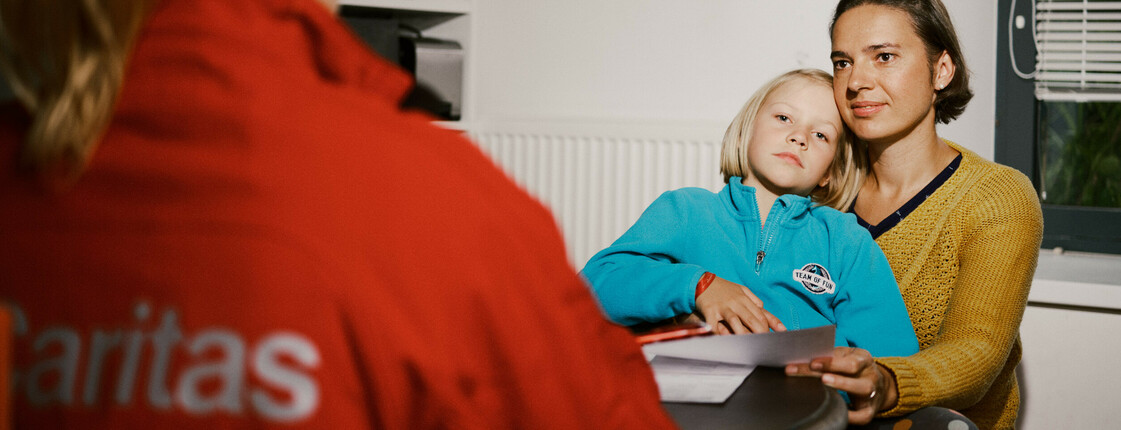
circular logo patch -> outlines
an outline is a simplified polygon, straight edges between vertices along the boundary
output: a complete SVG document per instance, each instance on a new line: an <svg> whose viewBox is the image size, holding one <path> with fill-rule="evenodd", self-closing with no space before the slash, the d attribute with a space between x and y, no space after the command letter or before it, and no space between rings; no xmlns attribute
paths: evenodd
<svg viewBox="0 0 1121 430"><path fill-rule="evenodd" d="M835 290L835 285L826 269L821 265L814 263L807 264L802 268L793 272L793 279L801 283L805 289L814 294L832 294Z"/></svg>

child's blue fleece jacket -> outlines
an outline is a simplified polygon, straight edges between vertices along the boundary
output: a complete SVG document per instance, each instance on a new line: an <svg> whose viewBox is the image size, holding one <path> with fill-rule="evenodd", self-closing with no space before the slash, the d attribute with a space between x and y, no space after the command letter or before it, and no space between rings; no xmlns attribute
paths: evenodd
<svg viewBox="0 0 1121 430"><path fill-rule="evenodd" d="M593 256L581 273L591 284L609 318L624 325L658 321L695 311L695 288L704 271L749 288L789 330L836 324L836 345L864 348L874 356L908 356L918 351L918 344L905 306L887 260L866 229L858 225L854 215L812 204L806 196L782 195L773 206L762 227L754 190L735 177L718 193L694 187L665 193L647 208L636 223L612 245Z"/></svg>

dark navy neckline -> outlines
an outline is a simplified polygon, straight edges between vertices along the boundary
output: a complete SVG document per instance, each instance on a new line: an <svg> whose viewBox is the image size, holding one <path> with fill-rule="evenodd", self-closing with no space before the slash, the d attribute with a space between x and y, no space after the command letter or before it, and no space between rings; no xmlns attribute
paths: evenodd
<svg viewBox="0 0 1121 430"><path fill-rule="evenodd" d="M963 156L959 152L959 155L921 190L914 196L893 213L884 219L877 225L872 225L866 221L858 214L855 211L856 200L854 200L848 211L855 215L858 223L869 231L874 239L875 239L895 226L916 209L953 175L960 165Z"/></svg>

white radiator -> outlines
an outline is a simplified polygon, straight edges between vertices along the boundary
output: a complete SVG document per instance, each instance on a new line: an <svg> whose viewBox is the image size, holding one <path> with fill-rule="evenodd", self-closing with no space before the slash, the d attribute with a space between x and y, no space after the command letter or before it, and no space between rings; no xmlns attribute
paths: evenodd
<svg viewBox="0 0 1121 430"><path fill-rule="evenodd" d="M597 252L608 246L635 222L645 208L663 192L684 187L699 187L717 191L724 185L719 170L720 141L627 138L510 132L472 132L469 136L517 182L552 210L564 236L570 260L578 271Z"/></svg>

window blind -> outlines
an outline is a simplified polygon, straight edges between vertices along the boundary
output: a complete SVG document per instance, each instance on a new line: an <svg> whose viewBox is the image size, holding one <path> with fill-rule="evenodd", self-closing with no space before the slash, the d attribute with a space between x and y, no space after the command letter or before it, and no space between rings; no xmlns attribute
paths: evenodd
<svg viewBox="0 0 1121 430"><path fill-rule="evenodd" d="M1036 99L1048 101L1121 101L1121 1L1069 0L1037 0L1036 5L1036 28L1037 59L1035 81Z"/></svg>

